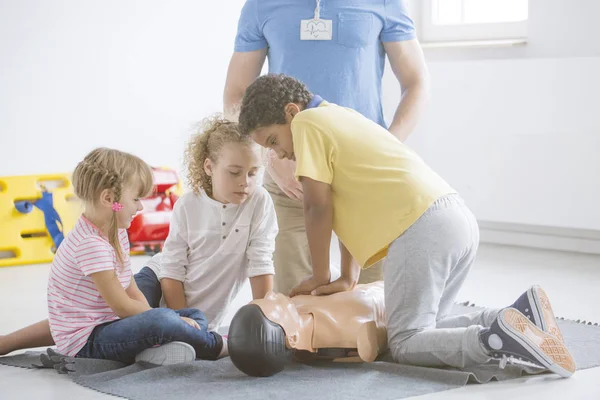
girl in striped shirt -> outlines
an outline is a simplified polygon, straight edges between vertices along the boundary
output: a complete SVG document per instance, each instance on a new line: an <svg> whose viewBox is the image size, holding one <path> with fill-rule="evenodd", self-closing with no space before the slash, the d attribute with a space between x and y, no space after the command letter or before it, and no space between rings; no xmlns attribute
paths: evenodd
<svg viewBox="0 0 600 400"><path fill-rule="evenodd" d="M61 354L74 357L107 359L130 363L137 361L146 361L158 364L170 364L192 360L196 358L216 359L227 353L220 334L209 331L205 315L197 309L186 308L175 311L167 308L152 308L138 287L130 269L129 246L126 230L136 214L143 209L140 199L150 194L153 186L151 168L138 157L114 149L100 148L92 151L78 165L73 174L74 192L85 205L85 211L60 246L52 263L48 285L48 297L49 325L52 338ZM24 340L30 339L29 346L41 345L36 339L46 343L44 321L24 329Z"/></svg>

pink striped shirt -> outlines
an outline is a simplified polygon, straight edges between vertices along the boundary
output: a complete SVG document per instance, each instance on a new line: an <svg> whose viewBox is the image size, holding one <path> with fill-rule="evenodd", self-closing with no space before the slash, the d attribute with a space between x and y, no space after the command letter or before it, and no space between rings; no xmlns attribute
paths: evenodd
<svg viewBox="0 0 600 400"><path fill-rule="evenodd" d="M120 268L117 260L116 253L108 241L92 223L82 216L77 222L72 231L66 236L54 257L49 276L47 300L51 333L59 352L68 356L75 356L85 344L93 329L99 325L119 318L103 299L89 275L101 271L114 270L124 290L129 287L132 277L129 255L129 242L126 230L119 230L119 237L124 255L124 268Z"/></svg>

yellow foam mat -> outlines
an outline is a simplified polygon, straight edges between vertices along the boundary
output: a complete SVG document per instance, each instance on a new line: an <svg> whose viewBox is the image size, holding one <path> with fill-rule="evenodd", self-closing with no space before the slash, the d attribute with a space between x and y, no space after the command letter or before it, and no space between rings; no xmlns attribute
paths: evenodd
<svg viewBox="0 0 600 400"><path fill-rule="evenodd" d="M0 177L0 267L51 262L54 256L53 249L54 244L47 232L43 212L35 207L31 212L24 214L20 213L15 207L15 202L22 201L34 202L42 197L42 186L53 194L53 205L61 219L63 224L63 232L65 236L73 227L82 212L82 206L74 194L69 174L55 174L53 175L37 175L6 177Z"/></svg>

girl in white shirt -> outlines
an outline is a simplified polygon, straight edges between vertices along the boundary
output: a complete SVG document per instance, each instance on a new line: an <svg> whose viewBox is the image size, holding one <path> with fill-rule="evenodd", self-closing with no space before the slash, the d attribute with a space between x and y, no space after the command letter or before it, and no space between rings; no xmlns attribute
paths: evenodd
<svg viewBox="0 0 600 400"><path fill-rule="evenodd" d="M173 309L198 308L206 315L211 331L218 328L230 304L245 281L249 278L254 299L263 298L273 287L274 270L272 257L278 228L274 207L268 192L261 186L257 186L257 175L261 167L260 149L254 142L241 136L235 123L217 118L207 120L206 126L202 133L192 138L186 152L186 161L188 168L188 179L193 191L183 195L175 204L169 232L162 252L154 256L140 272L144 277L140 288L154 308L163 305Z"/></svg>
<svg viewBox="0 0 600 400"><path fill-rule="evenodd" d="M236 123L216 117L205 120L201 131L190 139L186 153L187 175L192 191L183 195L175 205L169 234L162 252L156 255L134 278L137 285L146 298L150 306L156 308L161 304L176 310L187 308L199 309L204 313L210 330L216 330L243 283L249 278L254 299L263 298L273 287L274 270L272 258L278 227L273 203L265 189L257 185L257 175L261 167L260 149L252 140L240 134ZM0 356L21 349L54 345L47 319L0 338ZM226 353L226 339L224 342L222 353Z"/></svg>

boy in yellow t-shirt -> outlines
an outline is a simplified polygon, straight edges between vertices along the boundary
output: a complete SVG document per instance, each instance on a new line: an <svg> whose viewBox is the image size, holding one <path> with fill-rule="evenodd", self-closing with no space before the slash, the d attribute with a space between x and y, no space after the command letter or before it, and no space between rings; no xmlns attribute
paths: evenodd
<svg viewBox="0 0 600 400"><path fill-rule="evenodd" d="M309 92L303 83L284 75L267 75L258 78L245 92L239 119L241 133L250 135L257 143L276 152L280 158L297 160L296 175L303 187L305 223L312 262L313 274L295 287L289 295L308 294L324 295L351 289L356 285L361 267L366 268L384 257L384 283L389 347L396 362L425 366L451 366L462 368L486 363L493 358L546 368L566 377L575 372L575 364L564 344L545 293L539 286L531 286L512 306L499 310L483 310L468 315L449 316L454 300L475 258L479 240L477 220L456 192L413 151L380 126L354 111L332 104ZM332 229L342 242L341 278L330 283L329 249Z"/></svg>

